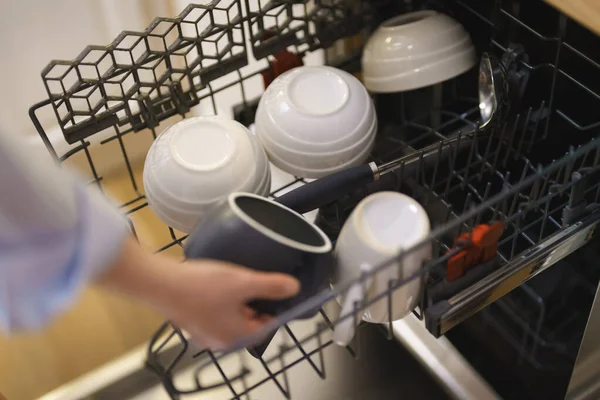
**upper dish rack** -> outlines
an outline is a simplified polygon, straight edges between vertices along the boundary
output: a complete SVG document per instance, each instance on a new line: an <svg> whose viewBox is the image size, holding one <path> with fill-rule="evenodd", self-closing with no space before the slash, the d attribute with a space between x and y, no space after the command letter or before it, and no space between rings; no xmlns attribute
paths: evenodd
<svg viewBox="0 0 600 400"><path fill-rule="evenodd" d="M116 156L122 157L132 187L131 198L121 206L130 219L133 231L147 205L132 166L131 155L135 150L129 139L135 131L154 139L161 122L189 115L195 105L208 103L217 113L221 94L235 91L239 97L238 117L245 122L252 121L254 102L246 93L278 73L273 57L283 53L301 63L302 57L351 35L358 41L380 19L379 9L400 13L427 6L452 14L468 28L478 49L502 53L515 41L524 45L530 59L520 64L530 72L529 87L513 117L482 132L466 149L458 144L431 166L423 164L416 174L405 174L402 168L320 210L317 221L333 239L353 207L370 192L393 189L410 194L425 207L434 226L428 239L414 248L432 243L435 257L414 276L389 282L389 290L371 301L356 305L354 312L337 317L335 297L346 292L355 281L318 296L281 316L270 329L280 327L280 348L274 342L262 358L250 361L242 352L215 353L205 350L194 356L183 332L166 322L150 342L147 365L158 374L171 397L213 388L230 398L241 398L270 385L289 399L291 393L287 378L289 369L304 360L321 378L326 378L324 351L331 343L331 328L345 318L358 318L359 311L391 293L405 283L422 276L427 278L416 314L433 334L438 336L588 242L595 233L598 222L600 143L591 136L600 126L592 111L598 104L600 88L589 78L600 69L594 49L585 41L570 42L571 33L583 29L542 3L482 2L468 1L387 3L339 1L261 1L217 0L203 5L190 4L177 18L157 18L145 32L124 32L109 46L89 46L73 61L52 61L42 73L49 99L30 108L31 118L50 152L63 161L82 155L87 161L93 182L102 188L106 183L95 157L102 147L112 146ZM429 96L428 89L408 93L375 96L381 130L372 157L378 164L438 142L477 120L476 76L471 72L439 86L443 94L440 106L423 108L421 98ZM448 260L471 246L473 228L501 220L503 228L494 260L473 267L452 283L446 279ZM36 114L39 109L51 109L71 149L59 158ZM294 318L319 305L322 309L310 331L294 326ZM274 198L304 183L303 179L291 178L270 193ZM185 237L168 227L170 239L156 247L162 251L181 244ZM185 379L174 379L172 373L193 361L199 367ZM361 282L391 265L391 260L359 278ZM354 345L347 348L354 357L361 351ZM100 146L91 146L95 135L102 137ZM339 65L350 68L356 65L346 59ZM540 15L556 24L539 23ZM398 254L400 259L414 249Z"/></svg>

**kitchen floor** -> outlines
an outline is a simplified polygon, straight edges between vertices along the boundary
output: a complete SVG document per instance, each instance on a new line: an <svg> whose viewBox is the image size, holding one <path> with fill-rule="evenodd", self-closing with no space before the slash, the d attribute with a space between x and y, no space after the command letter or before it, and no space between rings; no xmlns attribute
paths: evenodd
<svg viewBox="0 0 600 400"><path fill-rule="evenodd" d="M74 308L58 318L41 332L15 335L10 337L0 336L0 392L9 400L26 400L36 398L61 385L105 363L147 341L163 320L160 316L142 305L94 288L86 289ZM140 241L150 248L157 248L157 244L167 242L169 238L168 230L148 211L143 210L135 221ZM125 171L111 176L105 176L105 189L117 200L121 202L131 199L129 178ZM142 164L135 166L134 171L140 182ZM176 257L180 249L174 248L170 251Z"/></svg>

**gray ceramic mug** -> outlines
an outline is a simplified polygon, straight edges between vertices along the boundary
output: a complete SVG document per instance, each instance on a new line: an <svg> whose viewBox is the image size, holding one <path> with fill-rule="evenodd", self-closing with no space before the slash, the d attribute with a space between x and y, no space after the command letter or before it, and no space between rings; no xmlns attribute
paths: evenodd
<svg viewBox="0 0 600 400"><path fill-rule="evenodd" d="M227 261L260 271L285 273L295 277L301 282L301 289L298 295L288 299L276 301L257 299L249 304L253 308L260 313L276 315L288 310L326 289L334 266L331 243L328 237L316 226L294 211L276 202L254 194L242 193L233 193L223 202L207 212L189 235L185 245L185 256L190 259L200 258ZM260 346L249 350L253 356L261 356L270 338ZM314 309L300 316L300 318L309 318L317 313L319 309Z"/></svg>

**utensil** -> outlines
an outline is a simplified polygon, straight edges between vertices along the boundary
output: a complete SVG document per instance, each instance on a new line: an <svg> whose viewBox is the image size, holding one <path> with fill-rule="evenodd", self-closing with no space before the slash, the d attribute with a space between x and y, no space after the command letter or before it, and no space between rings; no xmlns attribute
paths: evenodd
<svg viewBox="0 0 600 400"><path fill-rule="evenodd" d="M359 80L347 72L327 66L296 67L278 76L268 87L260 100L256 114L256 133L261 140L272 163L284 171L306 178L318 178L363 163L367 158L370 151L369 146L373 141L377 131L376 115L373 103L366 90Z"/></svg>
<svg viewBox="0 0 600 400"><path fill-rule="evenodd" d="M471 69L477 62L476 52L468 32L456 21L450 17L436 11L426 10L396 16L382 23L368 40L365 46L361 60L364 84L369 91L376 93L384 93L408 91L436 84L457 76Z"/></svg>
<svg viewBox="0 0 600 400"><path fill-rule="evenodd" d="M355 305L367 300L372 300L390 290L389 282L397 281L412 276L431 255L431 243L413 249L411 248L424 240L430 232L430 223L427 214L418 202L406 195L396 192L378 192L362 200L353 211L344 225L337 240L335 254L338 261L333 285L351 281L357 281L346 293L342 301L341 321L335 326L333 340L342 347L348 345L354 335L356 323L362 320L373 323L383 323L403 318L418 304L422 278L414 279L391 292L391 316L387 295L366 307L357 318L345 316L352 315ZM401 259L365 279L359 280L360 276L368 273L380 264L394 258L403 250L409 250Z"/></svg>
<svg viewBox="0 0 600 400"><path fill-rule="evenodd" d="M373 162L344 170L324 177L297 188L279 197L277 201L302 214L324 206L333 202L343 195L358 189L369 183L378 180L384 174L403 168L403 176L409 176L416 173L420 168L433 166L436 162L452 153L456 154L460 151L469 148L472 140L477 139L488 138L487 133L479 134L478 130L491 126L492 122L496 123L504 119L510 107L509 94L509 89L504 68L493 55L486 53L481 58L479 73L479 91L481 120L479 125L474 124L452 134L445 140L426 147L417 152L403 156L386 163L379 165Z"/></svg>
<svg viewBox="0 0 600 400"><path fill-rule="evenodd" d="M258 299L248 304L261 314L277 315L299 304L326 289L334 264L331 242L322 231L299 214L272 200L251 193L234 193L206 213L187 238L184 249L185 255L188 259L205 258L227 261L260 271L287 273L297 278L301 284L301 292L293 298L279 301L267 301ZM273 336L257 346L248 350L255 356L261 356ZM308 318L319 312L317 308L300 317Z"/></svg>

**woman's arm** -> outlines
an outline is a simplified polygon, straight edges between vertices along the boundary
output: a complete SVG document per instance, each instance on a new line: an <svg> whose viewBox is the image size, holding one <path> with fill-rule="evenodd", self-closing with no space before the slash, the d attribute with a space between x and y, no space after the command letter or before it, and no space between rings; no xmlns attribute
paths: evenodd
<svg viewBox="0 0 600 400"><path fill-rule="evenodd" d="M50 161L46 154L36 154L24 144L0 131L0 330L9 331L38 328L53 317L71 306L83 287L96 279L102 286L143 301L189 332L199 343L213 347L221 347L260 328L267 321L264 317L255 315L246 305L252 298L279 299L294 295L299 289L298 281L288 275L259 273L237 266L210 260L184 263L145 251L130 236L125 219L102 195L86 188L75 178Z"/></svg>
<svg viewBox="0 0 600 400"><path fill-rule="evenodd" d="M177 325L186 329L198 344L212 348L223 348L243 337L255 333L270 319L257 314L245 304L254 299L282 299L296 294L300 288L297 280L285 274L258 272L231 264L212 260L190 261L182 263L169 257L158 254L150 254L131 239L126 241L115 263L97 281L104 287L143 301L164 315Z"/></svg>

